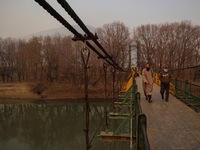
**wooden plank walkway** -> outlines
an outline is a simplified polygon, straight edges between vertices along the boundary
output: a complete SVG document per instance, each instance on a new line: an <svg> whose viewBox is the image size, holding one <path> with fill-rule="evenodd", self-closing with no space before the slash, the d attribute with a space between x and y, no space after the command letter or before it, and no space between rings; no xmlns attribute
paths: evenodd
<svg viewBox="0 0 200 150"><path fill-rule="evenodd" d="M162 100L160 93L160 87L154 83L154 88L152 98L153 103L149 103L146 101L143 93L141 77L137 77L136 80L138 86L138 90L141 94L141 104L143 112L147 115L147 131L150 144L151 150L200 150L200 114L197 113L170 94L169 102Z"/></svg>

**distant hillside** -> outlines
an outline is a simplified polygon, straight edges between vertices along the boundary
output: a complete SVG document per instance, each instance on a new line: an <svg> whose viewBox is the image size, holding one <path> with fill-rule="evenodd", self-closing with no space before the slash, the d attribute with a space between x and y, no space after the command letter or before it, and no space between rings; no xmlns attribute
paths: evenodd
<svg viewBox="0 0 200 150"><path fill-rule="evenodd" d="M60 28L56 28L43 31L29 35L28 35L20 38L25 39L29 39L34 36L45 36L49 35L51 36L55 34L59 34L68 36L70 35L74 36L73 35L67 28L63 27L58 27ZM84 33L81 28L77 25L76 25L74 26L73 26L78 32L82 34ZM87 28L93 33L95 33L96 28L92 26L87 25Z"/></svg>

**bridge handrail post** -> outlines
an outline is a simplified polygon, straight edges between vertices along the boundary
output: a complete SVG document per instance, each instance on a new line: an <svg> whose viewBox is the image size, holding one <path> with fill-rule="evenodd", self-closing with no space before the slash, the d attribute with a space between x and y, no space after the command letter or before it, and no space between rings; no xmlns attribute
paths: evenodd
<svg viewBox="0 0 200 150"><path fill-rule="evenodd" d="M137 134L136 133L135 122L136 124L136 119L132 119L132 117L130 121L131 131L130 146L131 149L133 146L133 142L132 141L133 135ZM133 86L132 90L131 99L133 100L135 96L135 84L134 73L132 73L132 86ZM132 101L130 105L131 105L130 112L134 111L133 110L133 102L135 106L135 100L134 102ZM136 117L136 112L135 115ZM135 109L136 111L136 108Z"/></svg>
<svg viewBox="0 0 200 150"><path fill-rule="evenodd" d="M188 91L189 93L188 88L188 80L186 80L185 83L185 101L188 101Z"/></svg>
<svg viewBox="0 0 200 150"><path fill-rule="evenodd" d="M133 94L132 92L132 97L134 100L135 112L135 116L133 130L133 135L136 135L136 131L137 129L135 125L136 125L136 119L138 108L138 106L135 98L136 96L136 91L137 93L136 88L135 83L136 85L135 79L133 79L133 92L132 90Z"/></svg>
<svg viewBox="0 0 200 150"><path fill-rule="evenodd" d="M177 78L175 78L175 96L178 97L177 92Z"/></svg>

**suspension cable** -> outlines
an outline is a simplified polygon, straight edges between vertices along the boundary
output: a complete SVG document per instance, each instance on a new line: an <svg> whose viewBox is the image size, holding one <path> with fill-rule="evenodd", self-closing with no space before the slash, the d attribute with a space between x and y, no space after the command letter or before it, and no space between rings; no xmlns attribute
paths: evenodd
<svg viewBox="0 0 200 150"><path fill-rule="evenodd" d="M34 0L41 6L56 19L62 24L70 31L75 35L80 38L84 39L84 37L71 26L57 11L53 8L44 0ZM115 65L115 63L111 62L107 59L98 51L87 41L86 44L89 48L93 50L99 57L103 59L116 69L121 70L123 70L120 67ZM81 41L84 42L84 40Z"/></svg>
<svg viewBox="0 0 200 150"><path fill-rule="evenodd" d="M84 38L83 39L85 38L71 26L57 11L53 8L44 0L34 0L41 6L56 19L62 24L75 35L80 38ZM119 68L107 59L105 59L105 57L98 51L87 41L86 44L89 48L93 50L99 57L103 59L110 64L110 65L119 70ZM84 42L84 40L81 41Z"/></svg>
<svg viewBox="0 0 200 150"><path fill-rule="evenodd" d="M68 13L74 20L82 29L88 36L93 36L93 35L82 21L70 6L65 0L57 0L60 5L64 8L67 13L68 11ZM112 62L118 69L122 71L123 69L118 66L115 61L114 62L112 58L107 52L97 40L98 39L92 39L92 40L101 50Z"/></svg>

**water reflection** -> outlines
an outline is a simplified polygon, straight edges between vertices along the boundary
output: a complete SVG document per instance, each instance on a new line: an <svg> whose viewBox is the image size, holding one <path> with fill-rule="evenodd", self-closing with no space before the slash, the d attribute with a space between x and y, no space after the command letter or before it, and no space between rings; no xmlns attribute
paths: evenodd
<svg viewBox="0 0 200 150"><path fill-rule="evenodd" d="M85 150L85 135L83 129L85 126L85 119L84 106L79 103L73 104L69 104L65 103L63 104L59 103L59 105L55 104L51 105L47 104L0 104L0 149L5 150L45 150ZM91 106L90 137L93 135L104 115L104 107L97 104L92 104ZM128 143L116 142L106 143L108 142L101 142L99 138L95 138L92 144L92 149L97 150L110 150L114 149L115 150L128 149ZM110 121L109 124L110 128L116 128L117 124L116 121ZM103 125L101 129L104 129Z"/></svg>

